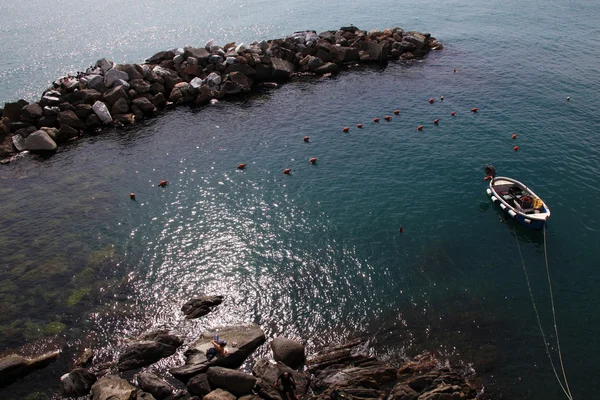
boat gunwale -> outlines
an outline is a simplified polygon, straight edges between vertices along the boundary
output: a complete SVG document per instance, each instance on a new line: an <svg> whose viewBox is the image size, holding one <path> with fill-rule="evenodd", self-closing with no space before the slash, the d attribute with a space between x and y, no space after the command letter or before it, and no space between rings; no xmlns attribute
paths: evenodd
<svg viewBox="0 0 600 400"><path fill-rule="evenodd" d="M516 179L502 176L498 176L490 180L489 187L493 195L503 204L509 209L525 218L532 219L538 221L547 221L551 214L550 210L542 198L538 195L526 185ZM494 188L494 182L499 180L506 180L516 184L522 188L525 189L533 196L540 199L546 211L542 213L534 214L526 214L520 211L512 206L499 195Z"/></svg>

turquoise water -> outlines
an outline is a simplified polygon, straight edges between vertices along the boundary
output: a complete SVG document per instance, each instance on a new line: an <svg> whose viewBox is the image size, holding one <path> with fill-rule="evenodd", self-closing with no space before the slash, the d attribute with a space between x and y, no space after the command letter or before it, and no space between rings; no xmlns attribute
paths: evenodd
<svg viewBox="0 0 600 400"><path fill-rule="evenodd" d="M88 343L102 344L98 359L110 357L123 338L161 325L190 336L210 326L241 321L259 322L271 337L282 334L305 339L312 348L362 333L378 333L372 343L384 358L430 349L463 363L485 378L485 397L515 399L561 398L540 337L514 238L519 240L543 324L551 341L553 328L543 260L543 236L506 222L484 193L483 165L492 161L500 173L528 183L552 209L547 239L563 358L575 398L592 398L598 387L593 375L600 347L594 337L598 327L598 211L593 207L599 194L596 102L599 85L595 56L600 48L596 19L600 6L594 3L444 2L349 4L279 3L265 1L259 4L171 2L141 6L136 3L91 4L83 8L68 2L43 3L52 17L43 21L33 13L42 3L3 6L0 34L6 44L0 64L0 99L31 98L61 73L82 69L104 55L119 61L139 61L159 50L214 38L220 43L278 37L299 29L325 30L352 23L364 29L397 26L430 32L447 46L421 62L391 65L385 70L357 69L330 80L292 83L264 95L200 110L177 109L129 130L118 130L82 140L46 160L25 158L0 169L1 347L14 348L27 343L60 343L69 355ZM200 292L225 294L227 300L210 320L181 321L180 304ZM67 367L68 359L1 391L6 397L38 390L34 382L55 383ZM402 112L390 122L372 123L372 118L390 115L395 108ZM106 10L122 7L106 24ZM160 369L178 363L176 359L160 363ZM168 188L155 187L163 179L169 180ZM249 164L245 172L234 169L240 163ZM317 165L308 165L309 157L318 157ZM446 98L429 105L429 97Z"/></svg>

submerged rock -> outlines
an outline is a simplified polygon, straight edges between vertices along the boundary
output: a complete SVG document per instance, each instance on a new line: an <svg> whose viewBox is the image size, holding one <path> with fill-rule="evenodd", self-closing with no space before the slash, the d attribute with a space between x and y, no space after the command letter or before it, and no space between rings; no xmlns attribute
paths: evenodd
<svg viewBox="0 0 600 400"><path fill-rule="evenodd" d="M200 317L205 315L211 312L214 307L222 303L223 296L201 296L203 297L191 299L182 306L182 311L186 317L186 319L191 319Z"/></svg>
<svg viewBox="0 0 600 400"><path fill-rule="evenodd" d="M56 360L60 354L60 351L55 351L53 352L47 353L34 358L27 358L17 355L10 355L0 359L0 387L4 387L25 376L38 369L45 367Z"/></svg>

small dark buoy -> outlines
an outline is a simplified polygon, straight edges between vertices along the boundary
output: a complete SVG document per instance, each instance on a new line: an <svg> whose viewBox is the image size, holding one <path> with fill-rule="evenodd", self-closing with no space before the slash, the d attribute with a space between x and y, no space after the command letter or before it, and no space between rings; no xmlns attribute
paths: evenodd
<svg viewBox="0 0 600 400"><path fill-rule="evenodd" d="M519 146L514 146L513 150L516 151L520 150L519 149Z"/></svg>
<svg viewBox="0 0 600 400"><path fill-rule="evenodd" d="M478 112L478 108L472 108L471 111L475 113Z"/></svg>
<svg viewBox="0 0 600 400"><path fill-rule="evenodd" d="M283 172L284 174L289 175L291 171L291 169L287 168L289 169L285 169Z"/></svg>
<svg viewBox="0 0 600 400"><path fill-rule="evenodd" d="M373 119L373 122L377 123L381 120L380 119L376 117L376 118Z"/></svg>
<svg viewBox="0 0 600 400"><path fill-rule="evenodd" d="M309 136L305 136L303 139L304 142L309 142L310 137Z"/></svg>
<svg viewBox="0 0 600 400"><path fill-rule="evenodd" d="M455 114L455 111L452 111L450 115L453 116L455 116L456 112Z"/></svg>
<svg viewBox="0 0 600 400"><path fill-rule="evenodd" d="M157 185L160 187L165 187L168 183L168 181L166 180L162 180L164 181L159 181L161 182Z"/></svg>
<svg viewBox="0 0 600 400"><path fill-rule="evenodd" d="M512 133L512 139L516 139L518 135L519 134L514 133L513 135Z"/></svg>
<svg viewBox="0 0 600 400"><path fill-rule="evenodd" d="M417 129L417 131L422 131L423 130L423 126L418 126Z"/></svg>
<svg viewBox="0 0 600 400"><path fill-rule="evenodd" d="M454 67L453 72L456 73L457 71L456 67L455 69Z"/></svg>
<svg viewBox="0 0 600 400"><path fill-rule="evenodd" d="M432 122L436 125L440 124L439 123L439 119L436 119Z"/></svg>
<svg viewBox="0 0 600 400"><path fill-rule="evenodd" d="M434 98L430 98L429 101L430 104L433 104L435 100Z"/></svg>
<svg viewBox="0 0 600 400"><path fill-rule="evenodd" d="M392 117L390 116L385 116L384 119L389 122L390 121L392 120Z"/></svg>
<svg viewBox="0 0 600 400"><path fill-rule="evenodd" d="M395 110L394 113L395 115L399 115L400 114L400 110Z"/></svg>
<svg viewBox="0 0 600 400"><path fill-rule="evenodd" d="M349 127L345 127L341 130L343 130L343 132L348 133L350 128Z"/></svg>
<svg viewBox="0 0 600 400"><path fill-rule="evenodd" d="M310 160L309 160L311 164L316 164L317 160L317 158L310 158Z"/></svg>
<svg viewBox="0 0 600 400"><path fill-rule="evenodd" d="M357 128L361 129L362 127L363 129L363 124L359 124L361 123L357 124Z"/></svg>
<svg viewBox="0 0 600 400"><path fill-rule="evenodd" d="M400 226L399 231L399 233L403 233L404 231L404 230L403 226Z"/></svg>
<svg viewBox="0 0 600 400"><path fill-rule="evenodd" d="M136 198L134 193L132 193L134 192L130 193L130 198L131 200L135 200Z"/></svg>
<svg viewBox="0 0 600 400"><path fill-rule="evenodd" d="M440 98L441 102L442 101L444 100L444 96L442 95Z"/></svg>
<svg viewBox="0 0 600 400"><path fill-rule="evenodd" d="M244 163L240 164L237 166L237 169L241 170L245 169L246 165L247 164L242 164Z"/></svg>

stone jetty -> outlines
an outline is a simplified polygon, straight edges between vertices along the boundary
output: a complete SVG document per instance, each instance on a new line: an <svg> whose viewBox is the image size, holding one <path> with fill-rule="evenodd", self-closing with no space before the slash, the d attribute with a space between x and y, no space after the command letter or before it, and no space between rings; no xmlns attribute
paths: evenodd
<svg viewBox="0 0 600 400"><path fill-rule="evenodd" d="M220 46L211 40L203 47L187 47L158 52L141 64L117 64L106 59L99 60L84 72L58 79L44 92L39 100L30 104L24 100L6 103L0 111L0 160L24 151L52 154L59 146L90 133L97 133L106 127L131 125L142 119L150 117L169 105L193 105L202 106L251 92L260 88L276 88L280 84L298 76L326 76L336 74L352 65L363 64L383 65L392 60L409 60L424 56L432 49L442 49L443 45L429 34L403 30L397 27L391 29L366 31L351 26L320 33L313 31L297 32L285 38L242 44L230 43Z"/></svg>

